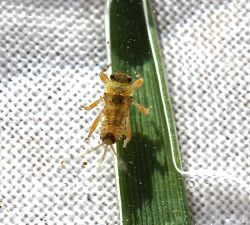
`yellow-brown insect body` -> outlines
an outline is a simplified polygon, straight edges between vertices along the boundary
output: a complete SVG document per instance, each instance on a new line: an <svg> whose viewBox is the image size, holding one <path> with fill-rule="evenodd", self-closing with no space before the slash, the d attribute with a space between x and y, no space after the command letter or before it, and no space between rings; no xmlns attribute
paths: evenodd
<svg viewBox="0 0 250 225"><path fill-rule="evenodd" d="M99 75L101 79L105 85L104 90L104 96L102 96L97 100L92 103L88 106L80 106L86 110L90 110L97 106L100 103L104 101L104 107L95 119L90 129L86 140L90 140L89 139L99 123L101 121L101 130L100 134L102 143L93 149L94 150L98 148L103 145L106 145L104 157L105 157L107 146L111 146L112 151L115 153L115 151L112 144L116 143L124 134L126 138L123 145L125 148L127 144L131 139L132 135L129 111L131 104L135 106L138 110L146 115L150 114L150 109L143 106L132 99L133 91L138 89L142 86L144 81L140 78L133 82L130 76L122 72L118 72L111 74L110 79L106 73L109 67L108 65L106 68L101 71Z"/></svg>
<svg viewBox="0 0 250 225"><path fill-rule="evenodd" d="M104 103L105 103L103 111L104 117L103 122L102 120L101 134L100 134L102 142L107 145L113 144L122 137L123 134L125 134L125 127L126 119L129 113L129 109L132 102L133 88L131 82L131 78L124 73L116 73L111 75L111 80L106 83L104 90Z"/></svg>

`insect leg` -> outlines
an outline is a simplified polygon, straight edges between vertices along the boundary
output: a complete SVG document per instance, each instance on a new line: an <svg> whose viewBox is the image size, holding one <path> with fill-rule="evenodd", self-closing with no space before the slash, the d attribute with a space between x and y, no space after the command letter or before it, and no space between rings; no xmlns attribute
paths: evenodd
<svg viewBox="0 0 250 225"><path fill-rule="evenodd" d="M102 102L104 97L102 96L101 98L92 103L88 106L84 106L82 105L79 107L82 108L86 110L90 110L97 106L100 102Z"/></svg>
<svg viewBox="0 0 250 225"><path fill-rule="evenodd" d="M126 139L124 141L123 147L125 148L129 141L131 140L132 136L131 125L130 120L130 116L129 113L126 119L126 123L125 127L126 131Z"/></svg>
<svg viewBox="0 0 250 225"><path fill-rule="evenodd" d="M86 139L84 140L88 141L90 137L95 130L103 115L103 109L96 118L93 123L91 127L90 128L89 133Z"/></svg>
<svg viewBox="0 0 250 225"><path fill-rule="evenodd" d="M140 104L133 101L132 103L138 110L146 115L149 115L150 111L150 108L146 108Z"/></svg>
<svg viewBox="0 0 250 225"><path fill-rule="evenodd" d="M99 76L101 80L105 83L107 83L109 80L110 82L110 80L107 75L106 72L111 65L110 63L109 65L104 68L100 73Z"/></svg>
<svg viewBox="0 0 250 225"><path fill-rule="evenodd" d="M133 88L135 89L138 89L143 85L144 81L142 78L137 79L133 84Z"/></svg>

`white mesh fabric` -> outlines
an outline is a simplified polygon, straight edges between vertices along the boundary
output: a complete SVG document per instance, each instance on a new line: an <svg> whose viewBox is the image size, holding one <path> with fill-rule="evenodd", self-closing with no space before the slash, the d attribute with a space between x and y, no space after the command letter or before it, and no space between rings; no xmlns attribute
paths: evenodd
<svg viewBox="0 0 250 225"><path fill-rule="evenodd" d="M0 225L26 224L111 225L119 224L118 205L112 157L109 153L99 172L95 170L102 153L100 151L81 156L89 147L97 145L99 138L98 131L94 133L89 144L84 143L84 139L91 124L102 106L87 112L79 109L80 104L91 102L101 96L103 86L97 74L107 63L106 59L104 17L105 1L35 0L24 0L20 1L0 1L0 149ZM250 23L250 5L248 1L157 1L154 4L161 42L166 63L173 105L184 166L184 170L206 168L225 171L246 179L249 185L250 103L250 53L249 49ZM193 223L205 225L212 224L250 224L250 198L248 193L239 185L231 181L210 178L192 179L186 178L187 189Z"/></svg>
<svg viewBox="0 0 250 225"><path fill-rule="evenodd" d="M97 115L98 109L87 112L79 109L80 104L89 103L101 95L102 91L102 85L97 74L106 64L105 37L103 22L104 18L104 2L90 1L44 1L21 1L9 2L1 1L0 6L0 41L1 63L0 82L1 96L0 100L1 134L1 191L0 200L1 204L0 219L0 224L20 225L29 224L56 224L60 225L81 224L97 225L118 224L118 206L116 194L112 157L108 155L100 172L96 172L96 166L99 156L96 152L88 155L84 158L80 156L84 151L97 143L99 136L95 133L89 145L83 142L92 121ZM87 162L86 166L81 164Z"/></svg>

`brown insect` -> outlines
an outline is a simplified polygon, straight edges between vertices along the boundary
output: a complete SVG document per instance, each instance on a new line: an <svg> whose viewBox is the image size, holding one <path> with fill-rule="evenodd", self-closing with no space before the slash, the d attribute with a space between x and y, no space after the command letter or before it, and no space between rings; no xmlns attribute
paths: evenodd
<svg viewBox="0 0 250 225"><path fill-rule="evenodd" d="M104 82L104 95L99 99L88 106L80 106L86 110L90 110L97 106L99 103L104 102L104 107L94 121L90 129L86 140L90 140L89 139L99 123L101 121L101 128L100 137L103 142L92 150L93 150L103 145L107 145L105 151L103 158L105 157L107 147L110 146L115 154L114 149L112 145L115 143L124 135L126 136L123 147L126 147L127 143L131 140L132 136L130 118L129 110L131 105L134 105L138 110L146 115L150 114L150 109L143 106L137 103L133 99L133 94L134 90L138 89L142 86L144 82L142 78L137 79L133 84L132 82L132 78L127 74L123 72L116 72L111 74L109 79L106 73L110 65L101 71L99 75L101 80Z"/></svg>

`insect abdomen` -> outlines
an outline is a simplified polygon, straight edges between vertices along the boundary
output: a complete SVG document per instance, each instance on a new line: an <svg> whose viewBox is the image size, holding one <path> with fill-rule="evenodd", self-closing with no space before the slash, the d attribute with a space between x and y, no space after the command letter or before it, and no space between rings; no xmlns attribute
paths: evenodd
<svg viewBox="0 0 250 225"><path fill-rule="evenodd" d="M105 103L104 112L104 119L102 123L101 134L101 138L104 143L108 144L112 144L119 140L124 133L125 125L125 121L127 116L129 112L129 108L131 103L131 98L128 96L124 96L116 94L106 93L105 92L104 99Z"/></svg>
<svg viewBox="0 0 250 225"><path fill-rule="evenodd" d="M124 132L124 126L118 126L108 125L104 122L102 127L101 130L101 140L106 144L113 144L117 142L120 139Z"/></svg>

